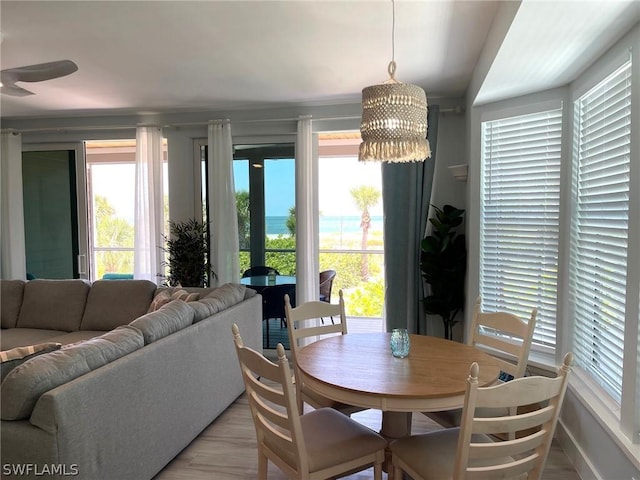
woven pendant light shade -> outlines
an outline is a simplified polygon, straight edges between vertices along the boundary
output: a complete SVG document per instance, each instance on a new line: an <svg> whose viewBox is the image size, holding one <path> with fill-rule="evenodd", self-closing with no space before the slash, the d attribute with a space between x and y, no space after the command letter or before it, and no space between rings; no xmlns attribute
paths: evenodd
<svg viewBox="0 0 640 480"><path fill-rule="evenodd" d="M359 149L359 161L404 162L423 161L431 156L430 148L427 139L427 98L423 89L415 85L398 82L394 77L396 66L394 59L395 13L395 2L392 0L392 59L388 66L389 80L381 84L367 87L362 90L362 107L361 132L362 142Z"/></svg>
<svg viewBox="0 0 640 480"><path fill-rule="evenodd" d="M363 109L361 125L362 142L359 151L359 161L402 162L423 161L431 156L430 148L426 139L427 129L427 102L426 95L423 89L415 85L393 81L388 83L366 87L362 91L362 103Z"/></svg>

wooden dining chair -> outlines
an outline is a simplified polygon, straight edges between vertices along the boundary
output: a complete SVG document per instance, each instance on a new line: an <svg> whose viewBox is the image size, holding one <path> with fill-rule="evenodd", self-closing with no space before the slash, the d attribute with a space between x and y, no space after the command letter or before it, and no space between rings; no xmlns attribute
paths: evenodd
<svg viewBox="0 0 640 480"><path fill-rule="evenodd" d="M319 301L306 302L294 308L290 297L285 294L285 309L290 347L292 354L299 411L303 414L305 402L315 408L330 407L348 415L365 409L331 400L318 394L305 386L301 373L298 368L296 357L300 340L305 339L314 341L325 335L347 334L347 325L343 293L341 289L338 293L339 299L337 305ZM341 320L337 323L316 325L309 325L308 322L316 321L324 317L334 317Z"/></svg>
<svg viewBox="0 0 640 480"><path fill-rule="evenodd" d="M537 316L537 309L533 307L529 320L525 321L516 315L505 312L481 312L481 298L478 296L474 308L471 330L467 344L477 347L491 354L499 362L501 370L499 381L507 381L524 376L526 369ZM428 417L447 428L460 425L462 409L449 410L451 411L433 412L424 412Z"/></svg>
<svg viewBox="0 0 640 480"><path fill-rule="evenodd" d="M572 353L567 353L556 377L530 376L487 387L478 387L479 366L474 362L471 366L466 389L461 426L408 437L391 442L393 477L400 480L404 471L415 480L514 478L540 479L551 444L566 389L573 357ZM497 408L501 410L515 412L505 416L478 417L475 409ZM517 439L505 440L495 440L495 435L527 430L527 434ZM543 408L527 413L517 413L517 407L538 401Z"/></svg>
<svg viewBox="0 0 640 480"><path fill-rule="evenodd" d="M385 456L386 440L371 429L330 408L317 409L303 415L299 413L295 400L294 387L288 360L283 346L279 343L276 348L278 358L276 363L271 362L260 353L244 345L237 324L232 324L232 331L248 399L256 431L258 451L258 479L266 479L269 459L290 478L303 479L327 479L366 469L374 465L374 479L382 480L382 466Z"/></svg>

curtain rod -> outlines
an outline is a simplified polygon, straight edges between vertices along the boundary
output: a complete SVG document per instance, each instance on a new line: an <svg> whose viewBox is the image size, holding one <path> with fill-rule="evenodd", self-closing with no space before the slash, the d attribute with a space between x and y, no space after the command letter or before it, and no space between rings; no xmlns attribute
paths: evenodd
<svg viewBox="0 0 640 480"><path fill-rule="evenodd" d="M193 122L175 122L163 124L157 123L140 123L128 125L73 126L46 127L26 129L10 128L0 130L0 132L15 132L24 133L55 132L90 131L121 130L134 129L139 126L158 126L162 128L175 128L194 127L201 126L205 127L213 120ZM303 117L260 119L230 120L231 125L238 124L253 124L279 122L296 121ZM359 119L361 116L350 116L328 117L311 117L312 120L344 120Z"/></svg>
<svg viewBox="0 0 640 480"><path fill-rule="evenodd" d="M160 124L152 124L142 123L131 125L69 126L35 128L29 129L8 128L0 130L1 133L9 132L26 133L34 133L59 132L61 133L79 131L101 131L134 129L139 126L158 126L162 128L178 128L202 126L207 126L211 120L206 121ZM308 116L302 115L297 117L292 117L265 119L256 119L234 120L230 121L231 125L238 124L254 124L291 121L295 121ZM320 117L309 116L313 120L329 121L340 120L353 120L360 119L361 115L346 115L348 116ZM459 114L464 112L464 108L457 106L448 108L440 108L439 113L454 113Z"/></svg>

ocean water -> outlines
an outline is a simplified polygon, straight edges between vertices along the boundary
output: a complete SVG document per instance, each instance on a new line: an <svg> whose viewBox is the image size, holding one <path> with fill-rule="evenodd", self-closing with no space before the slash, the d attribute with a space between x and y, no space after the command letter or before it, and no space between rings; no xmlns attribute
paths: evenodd
<svg viewBox="0 0 640 480"><path fill-rule="evenodd" d="M321 216L319 222L319 234L336 233L357 233L361 231L360 224L360 215L355 216ZM287 216L266 216L266 235L285 235L289 233L286 224ZM370 230L382 230L382 216L372 216Z"/></svg>

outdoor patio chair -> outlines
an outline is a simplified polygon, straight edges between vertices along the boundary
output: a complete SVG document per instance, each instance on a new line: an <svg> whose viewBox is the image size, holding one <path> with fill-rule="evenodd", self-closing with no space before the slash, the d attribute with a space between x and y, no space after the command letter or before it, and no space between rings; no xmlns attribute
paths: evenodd
<svg viewBox="0 0 640 480"><path fill-rule="evenodd" d="M266 266L253 266L243 272L242 277L243 278L254 276L265 276L271 274L269 273L274 273L276 276L281 274L274 268Z"/></svg>

